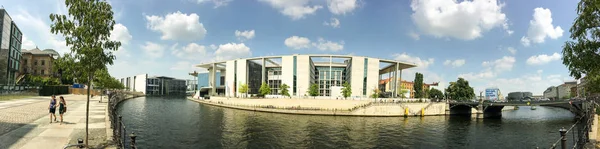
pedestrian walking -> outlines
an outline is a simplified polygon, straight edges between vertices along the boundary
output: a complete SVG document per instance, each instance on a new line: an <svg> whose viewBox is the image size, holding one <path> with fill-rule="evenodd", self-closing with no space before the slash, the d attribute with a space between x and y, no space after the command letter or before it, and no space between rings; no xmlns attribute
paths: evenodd
<svg viewBox="0 0 600 149"><path fill-rule="evenodd" d="M58 97L60 98L59 104L59 108L60 122L62 126L63 120L63 115L66 111L67 109L66 102L63 96Z"/></svg>
<svg viewBox="0 0 600 149"><path fill-rule="evenodd" d="M52 120L54 116L54 121L58 121L56 120L56 116L55 114L57 103L56 98L53 94L50 101L49 109L48 107L49 111L50 117L50 123L52 123Z"/></svg>

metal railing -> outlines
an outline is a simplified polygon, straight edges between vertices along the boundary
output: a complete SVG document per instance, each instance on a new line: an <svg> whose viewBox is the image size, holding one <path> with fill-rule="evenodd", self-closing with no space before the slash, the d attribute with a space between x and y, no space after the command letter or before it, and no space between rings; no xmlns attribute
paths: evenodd
<svg viewBox="0 0 600 149"><path fill-rule="evenodd" d="M576 149L583 149L586 143L590 142L589 138L590 132L594 130L592 126L594 118L595 112L595 104L593 100L589 100L584 102L581 111L582 112L580 116L575 123L576 124L571 125L568 130L564 128L559 129L560 138L551 145L550 149L556 149L560 145L560 149L565 149L569 148ZM567 140L571 139L572 146L567 145Z"/></svg>
<svg viewBox="0 0 600 149"><path fill-rule="evenodd" d="M136 139L136 135L132 132L128 135L127 131L126 126L123 122L122 116L118 114L117 110L117 106L120 102L124 100L126 96L126 92L117 91L113 91L108 95L109 99L109 115L111 123L111 127L113 130L113 139L117 146L117 148L124 149L129 148L133 149L137 148L136 145L135 141Z"/></svg>

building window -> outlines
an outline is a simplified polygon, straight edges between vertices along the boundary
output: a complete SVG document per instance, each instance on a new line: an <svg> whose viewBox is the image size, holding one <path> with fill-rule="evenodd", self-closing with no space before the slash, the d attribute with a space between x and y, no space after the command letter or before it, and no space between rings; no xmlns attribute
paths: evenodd
<svg viewBox="0 0 600 149"><path fill-rule="evenodd" d="M44 75L45 74L45 70L41 70L41 75Z"/></svg>
<svg viewBox="0 0 600 149"><path fill-rule="evenodd" d="M41 60L41 65L45 65L45 60Z"/></svg>
<svg viewBox="0 0 600 149"><path fill-rule="evenodd" d="M38 60L35 60L34 63L34 65L37 65L38 64Z"/></svg>
<svg viewBox="0 0 600 149"><path fill-rule="evenodd" d="M24 63L22 64L27 65L27 59L24 59L23 61Z"/></svg>

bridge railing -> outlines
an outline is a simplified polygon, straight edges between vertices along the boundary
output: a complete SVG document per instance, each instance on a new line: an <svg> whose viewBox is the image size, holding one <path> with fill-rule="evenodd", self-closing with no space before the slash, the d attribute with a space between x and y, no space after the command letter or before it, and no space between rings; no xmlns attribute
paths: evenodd
<svg viewBox="0 0 600 149"><path fill-rule="evenodd" d="M554 149L560 146L561 149L573 148L574 149L582 149L589 140L589 136L591 131L593 130L592 125L594 118L595 113L594 108L595 106L594 101L589 100L583 103L584 110L583 108L582 112L581 117L578 118L576 122L567 129L563 128L559 129L560 138L552 144L550 148ZM573 146L570 146L566 143L569 139Z"/></svg>

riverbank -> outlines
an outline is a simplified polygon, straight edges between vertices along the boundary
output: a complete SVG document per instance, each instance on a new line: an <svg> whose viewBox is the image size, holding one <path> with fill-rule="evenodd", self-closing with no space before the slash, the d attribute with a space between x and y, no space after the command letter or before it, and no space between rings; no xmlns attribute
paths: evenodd
<svg viewBox="0 0 600 149"><path fill-rule="evenodd" d="M360 100L335 100L313 99L239 99L213 98L209 100L201 100L188 97L188 99L196 102L209 105L243 110L276 113L307 115L318 115L341 116L358 116L381 117L423 116L434 116L447 115L449 107L446 103L375 103L370 101ZM476 110L471 111L476 112Z"/></svg>
<svg viewBox="0 0 600 149"><path fill-rule="evenodd" d="M67 103L68 110L64 115L62 124L55 122L50 123L47 106L48 107L49 98L44 99L34 103L8 108L0 112L9 117L21 118L25 117L35 118L35 120L27 121L19 121L7 122L3 121L0 123L11 123L20 127L12 130L0 136L0 148L20 149L37 148L61 148L70 143L76 142L77 138L85 138L85 126L86 102L87 96L81 95L63 95ZM100 97L90 98L89 119L90 144L96 145L105 142L106 138L104 118L105 113L106 103L99 103ZM13 111L21 111L22 108L27 113L16 113ZM57 111L56 115L59 116Z"/></svg>

